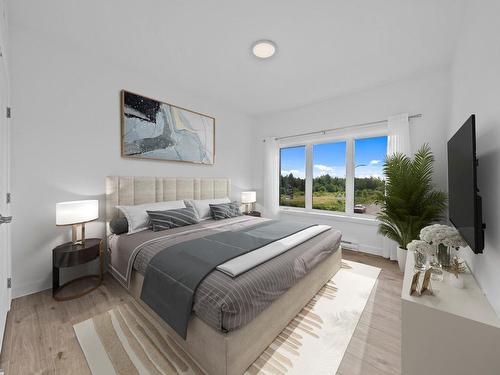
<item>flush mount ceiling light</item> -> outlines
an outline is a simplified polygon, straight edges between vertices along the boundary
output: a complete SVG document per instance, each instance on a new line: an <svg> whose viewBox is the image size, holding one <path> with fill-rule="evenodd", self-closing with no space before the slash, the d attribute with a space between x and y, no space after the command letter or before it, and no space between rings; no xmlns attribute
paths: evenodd
<svg viewBox="0 0 500 375"><path fill-rule="evenodd" d="M273 42L269 40L259 40L255 42L254 42L252 46L252 52L255 57L262 59L267 59L273 56L276 52L276 44Z"/></svg>

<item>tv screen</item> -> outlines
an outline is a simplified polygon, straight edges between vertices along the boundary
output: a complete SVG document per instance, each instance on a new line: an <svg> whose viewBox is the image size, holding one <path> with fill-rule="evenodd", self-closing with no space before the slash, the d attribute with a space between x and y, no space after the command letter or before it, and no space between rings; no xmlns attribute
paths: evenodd
<svg viewBox="0 0 500 375"><path fill-rule="evenodd" d="M484 247L484 235L482 219L482 209L481 198L478 194L477 179L476 140L475 125L475 115L472 115L453 136L448 142L448 177L449 199L449 219L457 229L473 251L476 253L481 253Z"/></svg>

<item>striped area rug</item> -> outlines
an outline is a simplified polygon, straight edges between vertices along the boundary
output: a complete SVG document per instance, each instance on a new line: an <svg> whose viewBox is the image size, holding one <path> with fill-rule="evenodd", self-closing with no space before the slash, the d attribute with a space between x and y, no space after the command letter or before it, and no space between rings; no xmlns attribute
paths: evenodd
<svg viewBox="0 0 500 375"><path fill-rule="evenodd" d="M288 325L263 353L247 370L245 375L301 375L305 374L326 375L334 375L337 370L381 269L355 262L343 261L341 270L332 278ZM128 375L133 374L198 375L204 373L171 338L160 334L158 323L136 303L125 303L111 310L75 325L74 329L93 375L108 374Z"/></svg>

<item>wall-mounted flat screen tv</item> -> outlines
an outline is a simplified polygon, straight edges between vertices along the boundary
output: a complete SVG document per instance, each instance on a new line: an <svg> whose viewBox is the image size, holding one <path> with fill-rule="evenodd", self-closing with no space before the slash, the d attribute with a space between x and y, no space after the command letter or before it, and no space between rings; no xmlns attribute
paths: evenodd
<svg viewBox="0 0 500 375"><path fill-rule="evenodd" d="M482 253L484 246L484 225L482 221L482 200L478 193L477 178L476 138L475 115L471 115L470 117L454 135L448 142L448 177L449 199L449 219L457 229L473 251L476 253Z"/></svg>

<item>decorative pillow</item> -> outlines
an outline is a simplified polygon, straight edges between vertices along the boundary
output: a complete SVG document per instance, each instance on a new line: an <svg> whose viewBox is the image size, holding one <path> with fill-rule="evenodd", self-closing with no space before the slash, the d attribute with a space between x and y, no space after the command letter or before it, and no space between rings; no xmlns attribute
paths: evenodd
<svg viewBox="0 0 500 375"><path fill-rule="evenodd" d="M192 205L195 209L197 213L200 220L208 219L211 217L210 208L210 204L230 203L230 199L226 197L226 198L213 199L197 200L187 200L184 202L189 204L187 205Z"/></svg>
<svg viewBox="0 0 500 375"><path fill-rule="evenodd" d="M159 231L173 228L195 224L199 222L198 217L193 207L187 207L185 208L175 209L171 210L157 211L146 211L150 219L153 231Z"/></svg>
<svg viewBox="0 0 500 375"><path fill-rule="evenodd" d="M234 202L229 203L215 204L209 204L212 218L215 220L240 216L242 216L242 212L241 214L238 203Z"/></svg>
<svg viewBox="0 0 500 375"><path fill-rule="evenodd" d="M120 210L126 218L128 222L128 234L132 234L149 228L150 226L149 221L149 217L146 211L167 210L172 209L185 208L184 201L180 200L178 201L172 201L151 203L138 205L128 206L116 206L116 208Z"/></svg>
<svg viewBox="0 0 500 375"><path fill-rule="evenodd" d="M121 218L116 218L112 220L111 219L110 226L111 233L119 235L120 234L127 233L128 231L128 222L126 218L127 217L119 217Z"/></svg>

